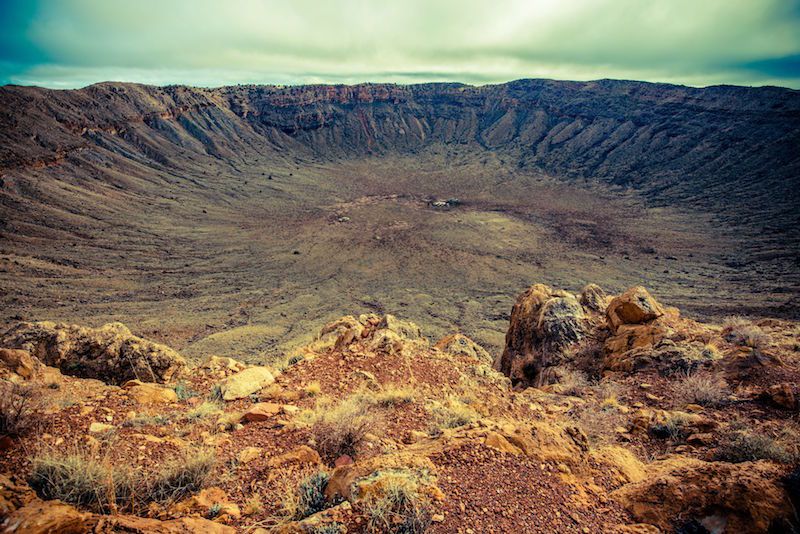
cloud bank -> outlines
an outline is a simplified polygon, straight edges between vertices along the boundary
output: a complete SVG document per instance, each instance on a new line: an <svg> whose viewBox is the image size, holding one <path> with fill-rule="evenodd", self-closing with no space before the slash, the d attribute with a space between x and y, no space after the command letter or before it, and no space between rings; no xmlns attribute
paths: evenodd
<svg viewBox="0 0 800 534"><path fill-rule="evenodd" d="M585 80L605 77L702 85L726 83L748 85L778 85L800 88L800 0L288 0L135 0L63 0L7 1L0 2L0 82L74 88L105 80L212 86L240 83L324 83L456 81L480 84L530 77Z"/></svg>

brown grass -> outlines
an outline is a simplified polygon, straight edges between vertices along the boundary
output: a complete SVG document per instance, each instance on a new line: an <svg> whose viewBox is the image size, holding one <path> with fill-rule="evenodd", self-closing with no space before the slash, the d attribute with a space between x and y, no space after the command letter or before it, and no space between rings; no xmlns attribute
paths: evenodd
<svg viewBox="0 0 800 534"><path fill-rule="evenodd" d="M746 346L755 349L762 349L769 345L770 339L768 335L758 326L751 321L745 318L737 316L734 316L724 319L722 334L725 340L739 346Z"/></svg>
<svg viewBox="0 0 800 534"><path fill-rule="evenodd" d="M315 408L309 415L311 426L311 432L315 440L318 452L327 460L331 462L343 455L355 456L367 433L380 427L380 417L372 411L370 404L366 402L358 394L345 399L334 405L329 400L323 399L316 404Z"/></svg>
<svg viewBox="0 0 800 534"><path fill-rule="evenodd" d="M721 405L727 397L729 390L727 382L720 376L710 373L706 373L698 372L685 374L677 382L672 385L673 399L678 403L682 405L691 404L713 407Z"/></svg>
<svg viewBox="0 0 800 534"><path fill-rule="evenodd" d="M16 438L30 431L35 424L35 401L33 389L25 386L4 383L0 391L0 436L6 436Z"/></svg>

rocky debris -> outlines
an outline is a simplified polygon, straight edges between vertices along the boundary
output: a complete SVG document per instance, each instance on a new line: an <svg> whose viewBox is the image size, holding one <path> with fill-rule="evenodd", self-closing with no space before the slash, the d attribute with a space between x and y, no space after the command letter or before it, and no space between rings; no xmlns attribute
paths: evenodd
<svg viewBox="0 0 800 534"><path fill-rule="evenodd" d="M453 334L443 338L435 344L435 348L447 354L455 356L466 356L490 365L492 364L492 357L485 349L467 337L461 334Z"/></svg>
<svg viewBox="0 0 800 534"><path fill-rule="evenodd" d="M259 391L263 388L273 383L275 380L272 369L261 366L247 368L225 379L218 384L219 392L223 400L230 401L245 398Z"/></svg>
<svg viewBox="0 0 800 534"><path fill-rule="evenodd" d="M227 522L241 517L241 512L239 506L230 500L224 490L218 487L211 487L202 490L197 494L190 497L172 506L169 510L170 514L177 517L188 516L194 516L199 517L208 516L211 510L214 510L214 521Z"/></svg>
<svg viewBox="0 0 800 534"><path fill-rule="evenodd" d="M653 367L663 374L690 373L712 364L718 359L718 355L697 344L689 343L680 345L668 339L662 338L651 345L644 340L658 340L658 336L651 337L648 333L646 336L636 337L636 343L646 343L642 346L626 349L628 337L623 341L620 336L616 336L606 343L605 347L607 354L603 362L604 369L608 371L625 372L630 373ZM621 341L621 348L617 343Z"/></svg>
<svg viewBox="0 0 800 534"><path fill-rule="evenodd" d="M149 382L167 382L176 377L186 364L185 360L175 351L168 347L133 335L122 323L109 323L97 329L47 321L34 323L21 323L0 336L0 346L27 350L46 365L56 367L66 374L87 378L96 378L110 384L121 384L129 380L138 379Z"/></svg>
<svg viewBox="0 0 800 534"><path fill-rule="evenodd" d="M229 357L224 357L213 355L205 360L201 366L201 368L211 370L209 371L238 372L243 370L248 366L244 363Z"/></svg>
<svg viewBox="0 0 800 534"><path fill-rule="evenodd" d="M353 316L345 316L326 325L322 328L318 337L320 343L326 346L331 346L337 349L340 349L361 338L366 326Z"/></svg>
<svg viewBox="0 0 800 534"><path fill-rule="evenodd" d="M520 295L513 306L504 351L498 364L499 370L511 378L512 382L541 386L548 380L547 368L557 366L563 362L566 348L584 337L587 331L587 324L583 308L573 294L564 291L554 290L543 284L536 284Z"/></svg>
<svg viewBox="0 0 800 534"><path fill-rule="evenodd" d="M170 404L178 401L178 397L176 391L172 388L161 385L150 383L144 383L138 380L132 380L125 383L122 387L126 394L138 404L143 405L147 405Z"/></svg>
<svg viewBox="0 0 800 534"><path fill-rule="evenodd" d="M665 314L665 310L649 293L644 287L636 286L629 289L622 294L612 299L607 308L606 313L609 325L614 333L622 325L638 325L653 321Z"/></svg>
<svg viewBox="0 0 800 534"><path fill-rule="evenodd" d="M767 462L759 462L732 464L721 462L706 462L701 460L682 457L674 457L648 465L647 476L643 481L624 486L612 494L632 513L636 520L654 525L666 532L673 531L676 519L686 522L693 520L713 531L712 524L722 524L722 531L746 534L767 532L774 521L791 515L791 510L788 496L779 481L779 468Z"/></svg>

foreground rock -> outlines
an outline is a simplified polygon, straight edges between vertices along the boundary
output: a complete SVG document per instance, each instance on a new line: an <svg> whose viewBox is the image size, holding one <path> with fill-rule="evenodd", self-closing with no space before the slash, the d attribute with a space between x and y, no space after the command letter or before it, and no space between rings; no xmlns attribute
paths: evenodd
<svg viewBox="0 0 800 534"><path fill-rule="evenodd" d="M565 350L569 345L582 339L587 331L587 322L583 308L575 296L565 291L554 290L544 284L536 284L520 295L513 306L503 354L497 365L498 369L511 378L513 383L521 383L538 386L545 384L551 378L547 368L555 367L563 362Z"/></svg>
<svg viewBox="0 0 800 534"><path fill-rule="evenodd" d="M784 518L790 516L791 506L785 491L778 481L778 468L766 462L731 464L720 462L706 462L694 459L676 457L650 465L647 478L643 481L625 486L613 495L620 500L639 521L655 525L667 532L673 531L677 517L685 523L693 521L702 525L710 532L760 533L768 531Z"/></svg>
<svg viewBox="0 0 800 534"><path fill-rule="evenodd" d="M186 362L177 352L166 346L133 335L127 327L120 323L109 323L97 329L47 321L31 323L21 323L0 336L0 346L26 350L47 365L60 368L63 373L86 378L95 378L111 384L120 384L136 379L148 382L169 382L185 367Z"/></svg>

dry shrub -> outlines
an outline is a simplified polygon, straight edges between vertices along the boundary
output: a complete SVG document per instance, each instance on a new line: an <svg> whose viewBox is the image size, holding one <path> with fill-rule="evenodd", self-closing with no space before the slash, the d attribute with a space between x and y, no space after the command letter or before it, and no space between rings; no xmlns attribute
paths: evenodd
<svg viewBox="0 0 800 534"><path fill-rule="evenodd" d="M672 385L673 399L680 404L697 404L712 407L721 405L728 396L728 386L725 380L721 376L710 373L688 373L683 375L681 379Z"/></svg>
<svg viewBox="0 0 800 534"><path fill-rule="evenodd" d="M285 484L281 500L283 516L290 520L301 520L329 507L328 503L325 497L325 490L330 477L328 472L320 470L304 478L294 487L287 483Z"/></svg>
<svg viewBox="0 0 800 534"><path fill-rule="evenodd" d="M729 342L739 346L746 346L755 349L762 349L767 346L770 342L769 336L758 326L751 321L745 318L737 316L729 317L724 320L722 334L724 339Z"/></svg>
<svg viewBox="0 0 800 534"><path fill-rule="evenodd" d="M56 499L98 513L110 513L119 511L134 512L138 508L144 508L151 502L165 503L179 500L201 489L209 477L214 464L213 452L205 451L190 451L169 461L159 472L144 472L135 470L133 466L114 463L108 454L94 454L90 451L76 447L67 449L42 449L32 457L28 483L42 499Z"/></svg>
<svg viewBox="0 0 800 534"><path fill-rule="evenodd" d="M16 438L31 430L35 421L35 400L32 388L16 384L3 383L3 387L0 390L0 437L5 436Z"/></svg>
<svg viewBox="0 0 800 534"><path fill-rule="evenodd" d="M438 431L460 427L472 423L480 417L477 411L462 400L452 396L450 396L442 401L434 401L429 404L428 409L432 418L433 431Z"/></svg>
<svg viewBox="0 0 800 534"><path fill-rule="evenodd" d="M582 396L586 389L589 385L589 381L586 374L583 371L564 368L557 368L556 375L559 386L559 393L572 396Z"/></svg>
<svg viewBox="0 0 800 534"><path fill-rule="evenodd" d="M374 532L404 534L416 534L425 532L431 524L430 502L420 489L419 475L407 470L394 470L390 471L380 471L367 478L374 481L382 490L378 492L369 492L361 503L367 518L368 532Z"/></svg>
<svg viewBox="0 0 800 534"><path fill-rule="evenodd" d="M618 435L617 429L620 427L625 427L627 423L627 418L614 407L598 407L594 405L590 405L583 409L569 414L574 421L583 431L592 445L597 446L615 443Z"/></svg>
<svg viewBox="0 0 800 534"><path fill-rule="evenodd" d="M768 460L780 463L793 463L800 460L800 432L794 427L786 427L776 435L763 430L753 430L752 426L742 421L735 421L730 426L721 436L719 445L716 451L716 459L736 463L761 460Z"/></svg>
<svg viewBox="0 0 800 534"><path fill-rule="evenodd" d="M380 419L376 414L372 412L370 404L365 402L361 395L354 395L343 400L335 405L331 405L330 401L324 400L319 401L310 415L311 430L316 442L318 452L328 461L333 461L344 454L354 457L366 434L372 429L378 428Z"/></svg>
<svg viewBox="0 0 800 534"><path fill-rule="evenodd" d="M415 391L409 387L398 387L394 385L390 385L375 393L364 394L365 398L364 401L369 402L382 407L390 407L414 402L415 398Z"/></svg>

